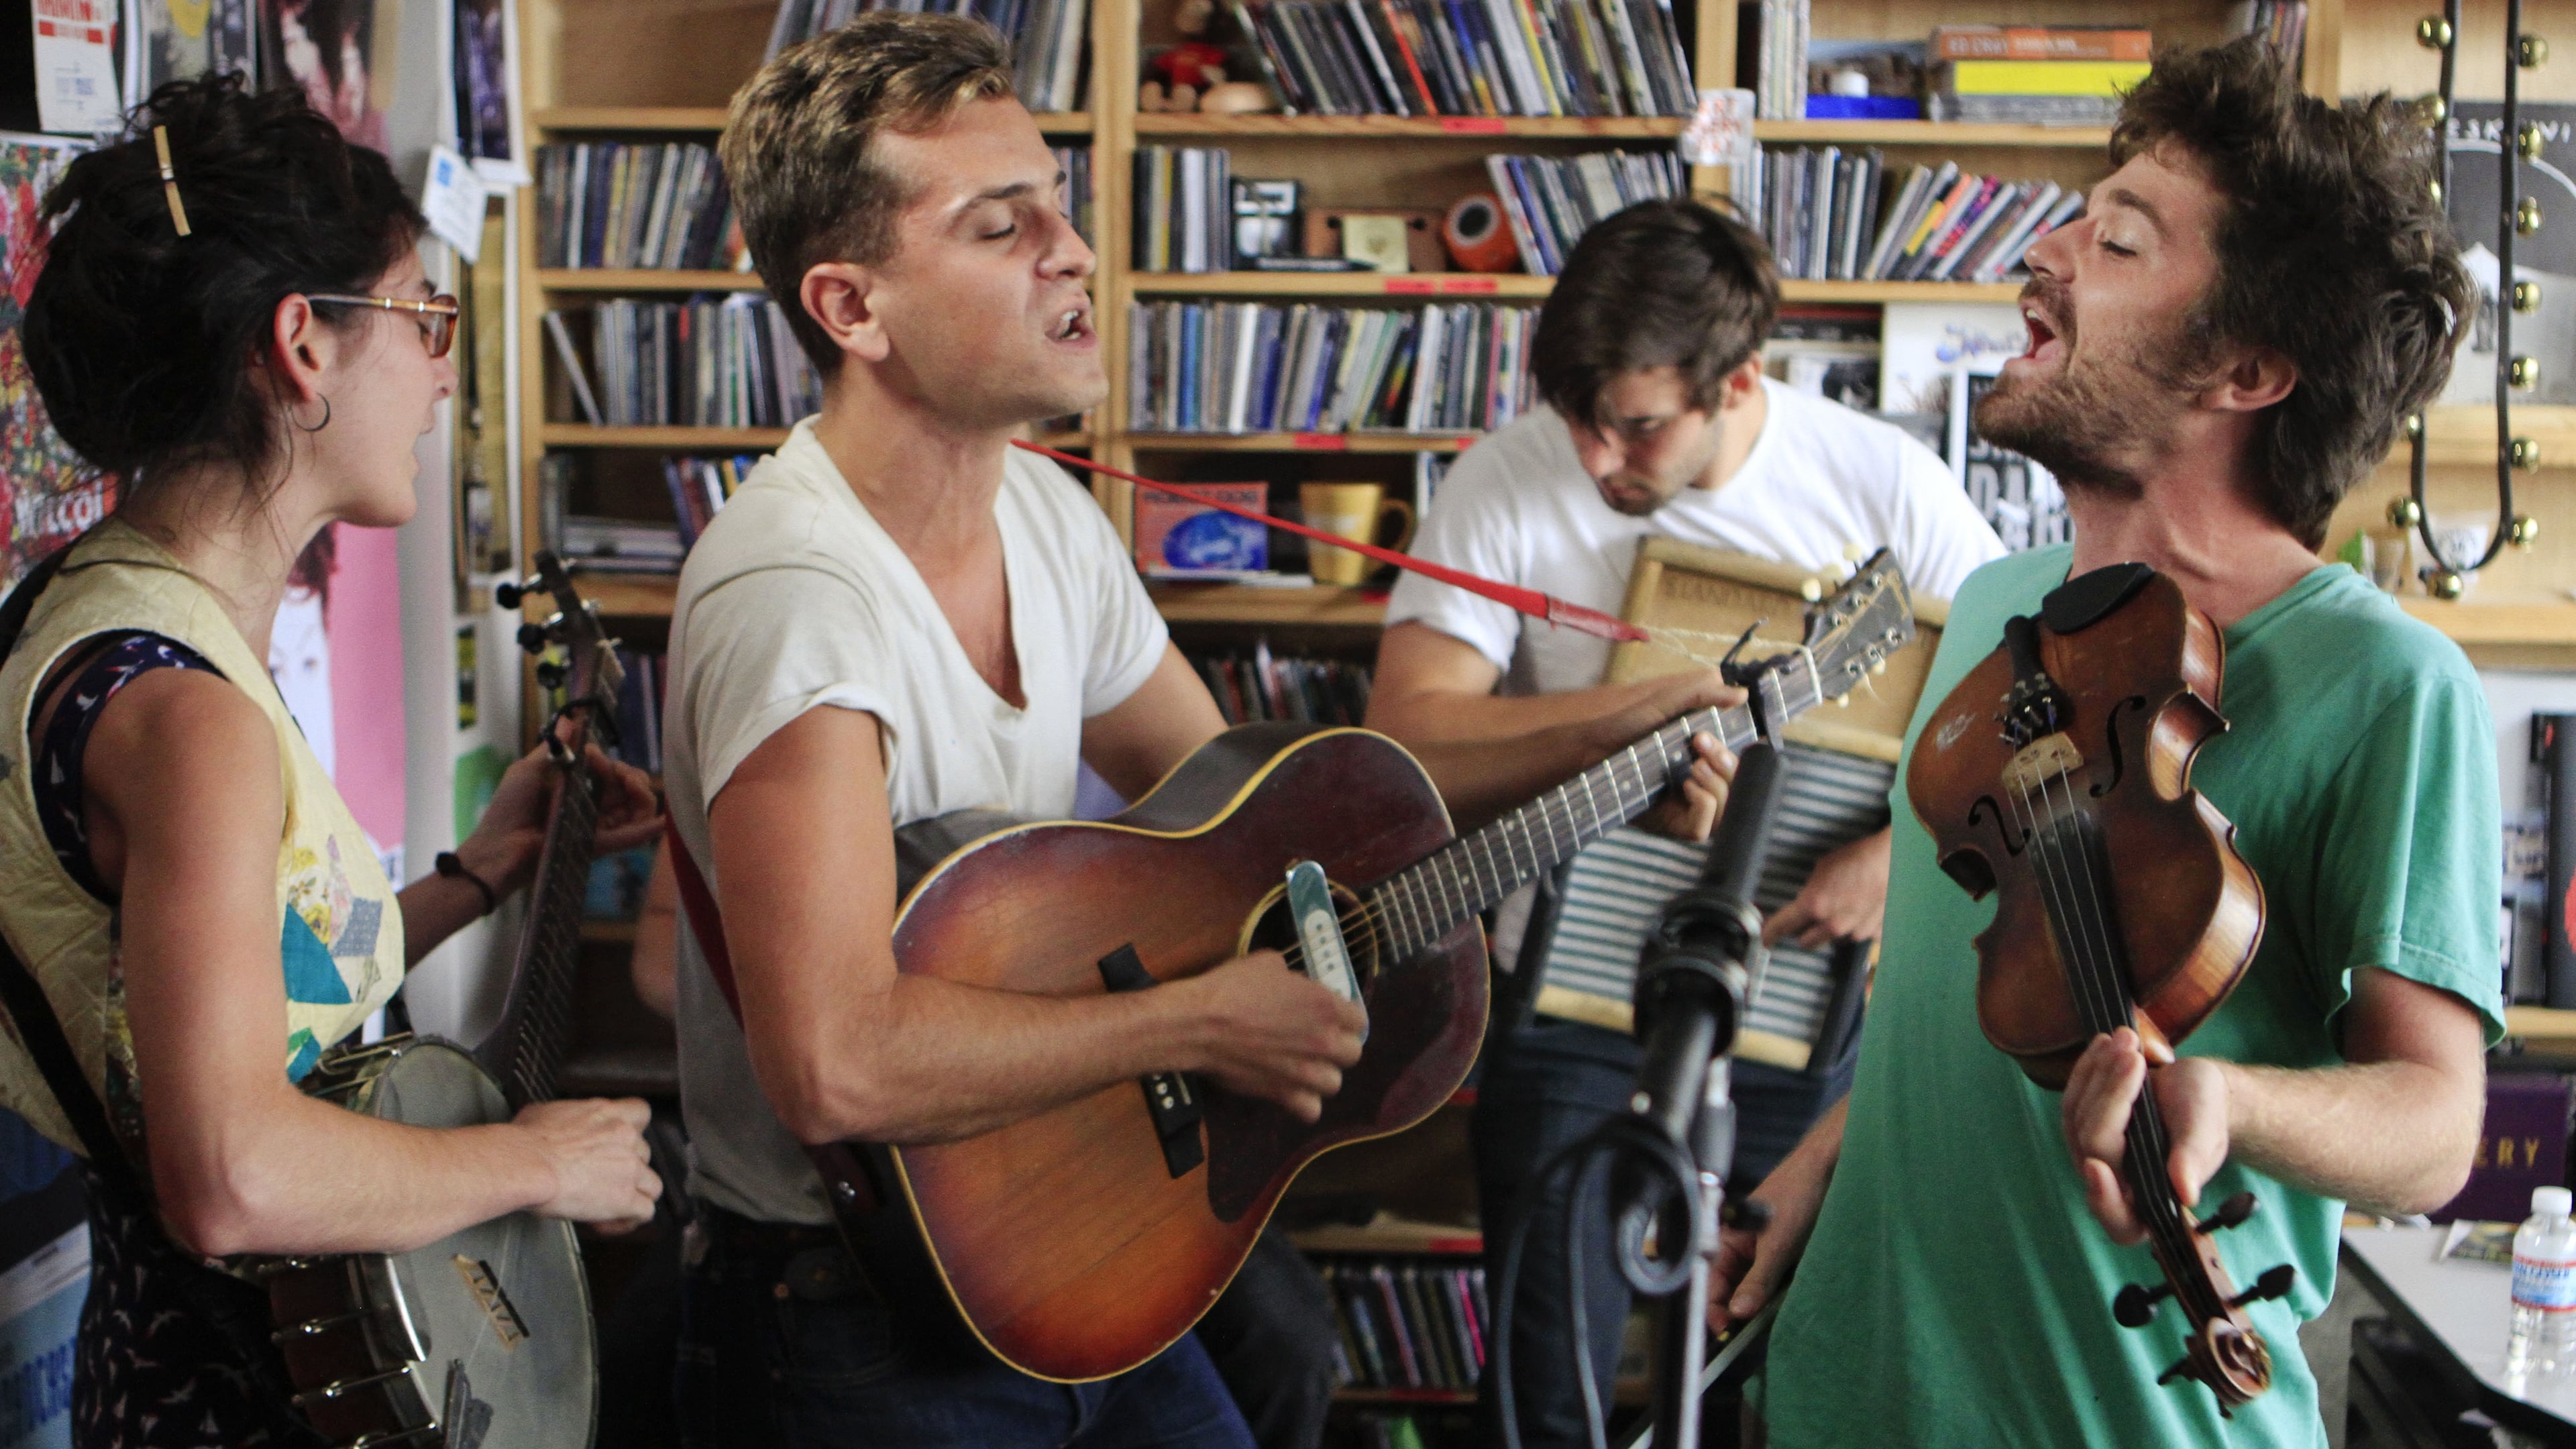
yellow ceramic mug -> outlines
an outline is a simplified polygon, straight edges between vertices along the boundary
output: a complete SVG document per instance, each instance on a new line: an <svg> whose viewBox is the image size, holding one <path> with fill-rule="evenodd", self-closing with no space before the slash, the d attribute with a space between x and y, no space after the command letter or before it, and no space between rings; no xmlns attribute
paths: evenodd
<svg viewBox="0 0 2576 1449"><path fill-rule="evenodd" d="M1308 483L1300 487L1304 520L1309 526L1352 540L1374 543L1389 511L1403 517L1402 532L1392 547L1400 551L1410 544L1416 522L1410 503L1384 497L1384 486L1374 483ZM1309 569L1318 584L1352 586L1362 583L1376 566L1373 561L1355 551L1309 542Z"/></svg>

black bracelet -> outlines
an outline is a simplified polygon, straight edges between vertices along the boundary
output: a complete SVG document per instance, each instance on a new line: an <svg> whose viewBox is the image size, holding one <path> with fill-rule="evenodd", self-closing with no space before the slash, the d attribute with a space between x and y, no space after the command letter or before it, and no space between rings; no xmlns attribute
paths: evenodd
<svg viewBox="0 0 2576 1449"><path fill-rule="evenodd" d="M491 885L464 865L459 856L452 851L439 852L434 859L434 870L442 877L461 879L472 884L483 896L483 908L479 915L488 916L497 908L498 896Z"/></svg>

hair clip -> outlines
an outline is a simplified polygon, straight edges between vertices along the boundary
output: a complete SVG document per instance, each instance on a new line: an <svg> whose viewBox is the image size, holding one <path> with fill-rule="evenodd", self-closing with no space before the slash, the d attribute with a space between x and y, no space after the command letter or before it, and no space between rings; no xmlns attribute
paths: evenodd
<svg viewBox="0 0 2576 1449"><path fill-rule="evenodd" d="M158 161L160 177L164 183L166 200L177 235L183 237L191 236L191 227L176 182L165 125L154 125L153 135Z"/></svg>

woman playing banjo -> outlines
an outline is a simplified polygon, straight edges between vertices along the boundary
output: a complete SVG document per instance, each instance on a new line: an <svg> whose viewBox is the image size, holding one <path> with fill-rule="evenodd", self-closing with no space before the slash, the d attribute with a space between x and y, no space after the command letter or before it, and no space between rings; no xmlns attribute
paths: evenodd
<svg viewBox="0 0 2576 1449"><path fill-rule="evenodd" d="M165 85L138 111L130 138L74 160L42 208L53 238L23 324L27 358L52 422L73 449L123 480L117 513L72 545L0 672L0 933L41 987L123 1161L89 1164L93 1273L75 1360L74 1443L85 1446L317 1444L290 1404L260 1290L207 1264L210 1256L406 1251L520 1209L616 1228L647 1218L661 1186L647 1165L642 1102L564 1100L530 1106L506 1124L436 1131L390 1123L302 1095L294 1084L397 991L407 968L532 873L551 788L541 752L507 771L481 825L433 875L396 894L263 668L278 608L300 554L325 526L396 527L415 513L413 444L454 388L455 299L433 295L414 247L424 223L380 154L351 146L293 90L251 95L232 77ZM77 1134L15 1022L0 1038L0 1102L75 1149ZM660 825L647 778L594 752L603 852L639 845Z"/></svg>

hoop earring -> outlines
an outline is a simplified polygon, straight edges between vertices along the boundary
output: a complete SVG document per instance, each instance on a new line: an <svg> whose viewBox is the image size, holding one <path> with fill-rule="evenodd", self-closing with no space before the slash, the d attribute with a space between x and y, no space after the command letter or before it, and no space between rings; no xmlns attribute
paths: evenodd
<svg viewBox="0 0 2576 1449"><path fill-rule="evenodd" d="M324 395L325 412L321 420L311 427L306 427L294 418L290 408L288 415L291 423L300 431L310 434L318 433L328 426L332 416L331 400Z"/></svg>

